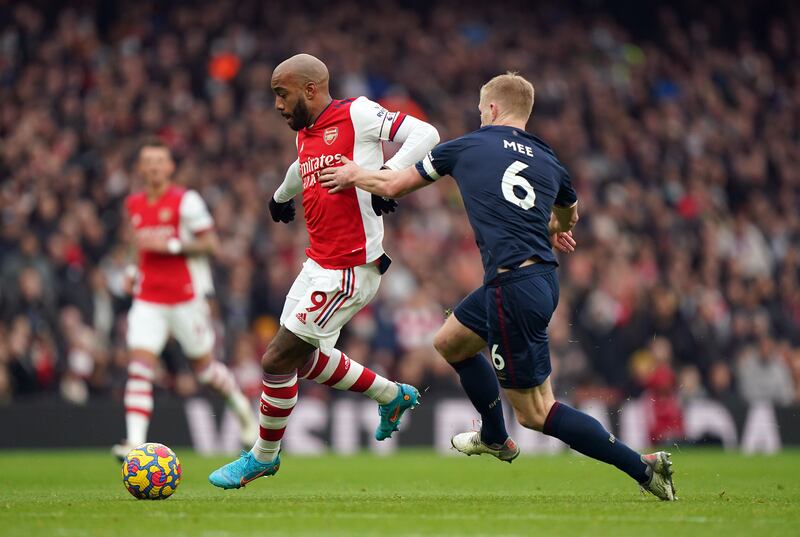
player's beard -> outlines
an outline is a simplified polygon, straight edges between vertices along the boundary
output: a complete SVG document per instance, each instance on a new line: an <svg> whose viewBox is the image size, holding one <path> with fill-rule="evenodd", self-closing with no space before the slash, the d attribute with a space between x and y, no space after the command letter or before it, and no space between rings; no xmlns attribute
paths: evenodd
<svg viewBox="0 0 800 537"><path fill-rule="evenodd" d="M157 191L163 189L165 185L169 182L169 176L165 173L157 173L147 177L145 180L145 187L150 190Z"/></svg>
<svg viewBox="0 0 800 537"><path fill-rule="evenodd" d="M308 126L311 121L310 113L305 102L301 98L297 103L292 113L289 123L290 128L296 131L298 131Z"/></svg>

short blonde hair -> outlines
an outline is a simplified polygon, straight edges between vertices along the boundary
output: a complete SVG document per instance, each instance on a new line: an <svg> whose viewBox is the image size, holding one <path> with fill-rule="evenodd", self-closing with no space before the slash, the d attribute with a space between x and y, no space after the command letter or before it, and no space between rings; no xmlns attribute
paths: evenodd
<svg viewBox="0 0 800 537"><path fill-rule="evenodd" d="M481 87L480 94L481 99L497 102L501 108L501 113L527 120L530 116L533 108L535 91L533 85L527 80L516 72L510 72L496 76Z"/></svg>

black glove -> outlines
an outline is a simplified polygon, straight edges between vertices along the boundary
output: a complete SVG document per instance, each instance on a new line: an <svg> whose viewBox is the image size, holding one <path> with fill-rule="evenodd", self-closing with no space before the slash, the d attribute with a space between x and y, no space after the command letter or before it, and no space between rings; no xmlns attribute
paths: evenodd
<svg viewBox="0 0 800 537"><path fill-rule="evenodd" d="M397 201L393 199L384 198L378 195L372 194L372 207L374 211L377 216L381 216L383 214L393 213L398 205Z"/></svg>
<svg viewBox="0 0 800 537"><path fill-rule="evenodd" d="M274 198L271 198L269 204L269 211L274 222L279 222L288 223L294 219L296 213L294 200L292 199L283 203L276 202Z"/></svg>

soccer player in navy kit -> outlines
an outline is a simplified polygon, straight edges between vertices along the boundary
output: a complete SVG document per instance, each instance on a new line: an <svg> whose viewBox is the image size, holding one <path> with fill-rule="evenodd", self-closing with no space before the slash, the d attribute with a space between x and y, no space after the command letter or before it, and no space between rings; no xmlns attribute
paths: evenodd
<svg viewBox="0 0 800 537"><path fill-rule="evenodd" d="M547 144L524 130L533 108L534 86L514 72L495 77L481 88L479 107L482 129L435 147L420 163L403 170L365 170L344 158L344 165L322 171L320 182L334 193L353 185L379 196L399 197L430 184L447 174L452 176L458 184L480 250L485 272L484 284L463 300L436 336L435 347L458 372L461 383L482 418L481 432L460 433L452 438L453 447L466 454L488 453L510 463L520 452L506 432L499 397L499 385L503 387L520 424L557 438L585 455L616 466L661 500L675 500L670 455L664 451L641 456L609 433L596 419L555 400L549 377L551 372L547 327L560 295L552 246L570 252L575 244L570 232L578 220L577 199L569 175ZM480 353L488 344L492 366Z"/></svg>

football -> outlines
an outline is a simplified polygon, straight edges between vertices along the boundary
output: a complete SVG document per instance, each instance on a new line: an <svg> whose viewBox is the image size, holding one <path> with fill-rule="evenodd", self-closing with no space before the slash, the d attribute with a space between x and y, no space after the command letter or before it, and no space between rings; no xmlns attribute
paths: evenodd
<svg viewBox="0 0 800 537"><path fill-rule="evenodd" d="M134 498L155 500L166 499L172 495L180 483L182 471L179 459L173 451L165 445L157 443L146 443L132 449L127 455L122 466L123 484Z"/></svg>

